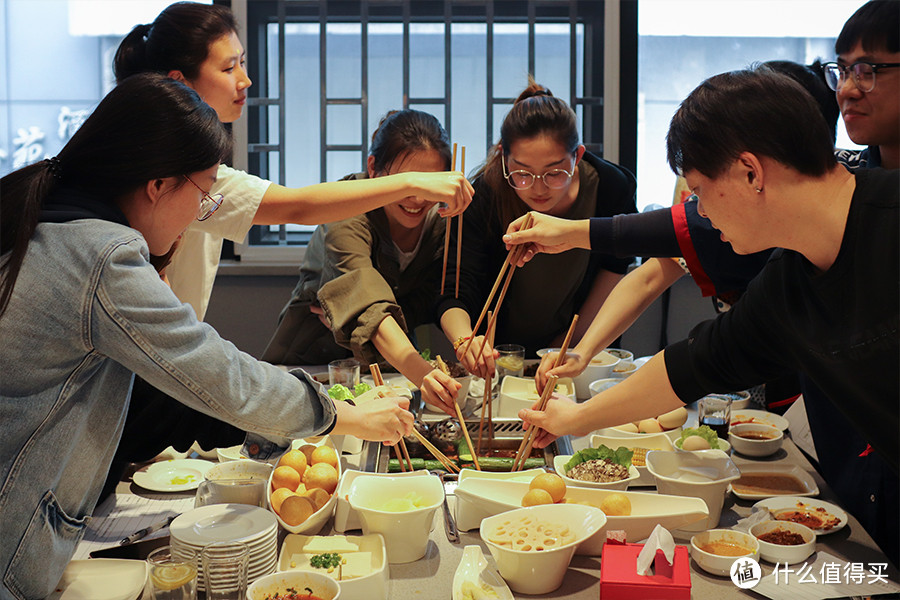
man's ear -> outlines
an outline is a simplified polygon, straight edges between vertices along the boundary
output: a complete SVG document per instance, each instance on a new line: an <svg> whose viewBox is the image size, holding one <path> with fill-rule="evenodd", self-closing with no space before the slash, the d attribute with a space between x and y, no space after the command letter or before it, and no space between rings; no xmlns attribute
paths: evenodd
<svg viewBox="0 0 900 600"><path fill-rule="evenodd" d="M752 186L757 192L761 192L764 188L764 174L762 164L754 153L746 152L742 152L738 158L741 164L741 168L745 170L748 184Z"/></svg>
<svg viewBox="0 0 900 600"><path fill-rule="evenodd" d="M170 70L167 75L171 78L182 83L187 83L187 81L183 74L180 70Z"/></svg>

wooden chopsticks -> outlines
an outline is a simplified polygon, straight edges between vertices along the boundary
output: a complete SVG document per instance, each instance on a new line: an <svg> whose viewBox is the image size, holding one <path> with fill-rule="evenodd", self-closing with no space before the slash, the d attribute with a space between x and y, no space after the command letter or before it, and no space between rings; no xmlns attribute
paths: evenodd
<svg viewBox="0 0 900 600"><path fill-rule="evenodd" d="M473 455L473 460L476 470L481 470L475 449L472 443L461 408L458 401L454 401L454 404L459 423L463 431L464 436L469 447ZM450 377L450 371L448 366L442 359L440 355L436 355L436 360L442 372L443 372Z"/></svg>
<svg viewBox="0 0 900 600"><path fill-rule="evenodd" d="M431 453L448 471L452 472L459 473L459 468L447 457L429 441L415 429L413 429L413 434Z"/></svg>
<svg viewBox="0 0 900 600"><path fill-rule="evenodd" d="M511 249L490 292L479 317L472 329L473 333L467 343L465 351L467 353L469 349L496 293L502 278L506 274L506 279L493 311L493 315L488 324L488 329L495 328L500 306L505 296L517 263L525 251L525 245L521 244ZM527 229L532 226L533 218L529 212L521 229ZM482 341L478 354L482 353L487 341L486 336ZM509 274L505 273L509 267Z"/></svg>
<svg viewBox="0 0 900 600"><path fill-rule="evenodd" d="M443 261L440 293L443 295L445 291L445 287L448 258L450 247L450 239L452 223L452 217L447 217L445 232ZM455 297L459 298L460 265L463 228L463 214L460 213L458 223L458 230L456 254ZM452 170L456 171L457 153L457 143L454 142L452 152ZM461 166L460 170L465 176L465 155L466 149L464 145L461 148Z"/></svg>
<svg viewBox="0 0 900 600"><path fill-rule="evenodd" d="M537 427L532 424L530 424L524 435L513 464L512 471L520 470L524 465L526 458L530 454L536 434ZM575 330L578 319L578 314L575 314L556 360L554 364L554 368L561 366L564 362L567 349ZM557 382L558 377L552 374L548 379L540 399L539 410L544 411Z"/></svg>
<svg viewBox="0 0 900 600"><path fill-rule="evenodd" d="M414 469L403 437L401 436L399 443L394 445L394 449L402 472L413 471ZM368 366L376 387L385 385L378 363L373 363ZM414 426L413 431L416 431Z"/></svg>
<svg viewBox="0 0 900 600"><path fill-rule="evenodd" d="M484 380L484 389L480 420L479 422L478 445L477 454L481 454L482 444L484 437L483 431L485 418L486 409L487 409L488 427L488 439L493 440L492 403L492 375L487 375ZM494 330L489 327L485 335L488 339L488 343L493 347L494 337ZM488 313L488 321L490 324L491 318L491 310Z"/></svg>

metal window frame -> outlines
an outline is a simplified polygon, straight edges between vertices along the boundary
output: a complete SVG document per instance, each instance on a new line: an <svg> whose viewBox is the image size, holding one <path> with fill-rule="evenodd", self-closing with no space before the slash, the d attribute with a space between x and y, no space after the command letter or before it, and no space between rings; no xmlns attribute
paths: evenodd
<svg viewBox="0 0 900 600"><path fill-rule="evenodd" d="M513 104L514 98L495 97L493 89L493 48L494 26L498 23L526 23L528 32L528 69L535 72L535 26L542 22L569 23L570 56L569 97L573 108L582 108L582 140L589 150L618 162L618 133L624 115L605 110L608 105L615 106L621 92L610 74L617 78L621 61L619 41L620 12L629 12L618 0L231 0L235 12L247 27L242 37L247 40L250 76L256 84L250 89L245 137L266 140L269 123L268 107L278 107L278 141L246 142L246 159L234 161L253 173L279 183L284 183L286 172L285 137L285 27L288 22L319 23L320 68L320 180L326 181L328 153L332 151L360 151L364 166L367 149L368 97L368 24L376 22L402 22L403 108L413 104L444 105L444 127L452 132L451 64L452 23L486 23L486 148L493 144L494 107L499 104ZM444 22L444 96L434 98L410 97L410 24L417 22L433 22L437 19ZM360 23L361 52L360 93L359 98L331 98L327 96L327 25L340 22ZM246 243L235 245L233 257L239 260L277 262L300 259L306 242L288 243L285 226L280 226L277 244L260 244L260 230L255 226ZM331 145L327 143L327 108L336 105L359 105L361 109L361 144ZM267 25L278 23L278 97L259 96L267 87ZM578 73L576 26L584 24L584 44L581 97L576 95ZM278 152L278 173L269 173L268 154ZM636 158L621 164L633 169ZM636 51L632 59L636 68Z"/></svg>

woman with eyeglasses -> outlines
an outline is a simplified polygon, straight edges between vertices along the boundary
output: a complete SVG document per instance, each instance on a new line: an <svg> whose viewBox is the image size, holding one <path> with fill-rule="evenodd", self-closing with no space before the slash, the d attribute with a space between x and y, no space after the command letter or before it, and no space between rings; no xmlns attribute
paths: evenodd
<svg viewBox="0 0 900 600"><path fill-rule="evenodd" d="M455 416L454 400L461 385L422 358L408 337L418 325L432 322L440 284L445 226L435 204L422 197L410 196L399 201L346 220L318 227L307 249L298 284L279 319L279 325L262 358L280 364L324 364L333 360L353 356L365 364L386 361L419 387L424 401ZM366 172L352 175L351 179L379 178L410 171L442 172L450 168L451 152L447 134L435 116L410 108L386 114L373 134Z"/></svg>
<svg viewBox="0 0 900 600"><path fill-rule="evenodd" d="M209 193L225 197L213 217L193 224L184 233L171 257L161 257L160 263L169 263L164 272L176 296L193 307L199 319L204 319L219 263L223 240L242 241L252 226L289 223L318 224L342 220L415 195L446 206L438 210L443 216L462 213L471 199L472 188L461 173L411 171L378 178L325 183L299 188L285 187L222 164ZM192 87L214 109L223 123L235 122L242 114L251 82L245 69L245 52L237 34L237 23L231 10L221 5L179 1L165 8L152 23L136 26L121 42L113 62L117 81L140 72L163 73ZM184 453L196 442L203 449L235 445L243 439L243 431L190 410L138 378L126 428L134 435L127 435L114 462L105 491L110 492L129 463L149 460L170 446Z"/></svg>
<svg viewBox="0 0 900 600"><path fill-rule="evenodd" d="M135 373L193 409L217 416L251 433L261 459L283 450L294 439L334 431L394 443L411 430L412 420L405 398L385 398L372 407L335 406L320 385L303 372L288 373L236 350L175 297L149 260L150 254L165 255L186 227L216 209L206 191L214 185L221 158L230 151L230 139L213 110L190 88L163 75L142 73L116 86L55 157L24 167L0 179L0 360L3 370L0 383L0 569L0 597L38 600L51 594L86 529L122 432Z"/></svg>
<svg viewBox="0 0 900 600"><path fill-rule="evenodd" d="M500 127L500 139L474 178L475 195L464 220L458 298L454 286L457 266L454 252L449 260L446 293L439 306L440 323L448 339L454 343L458 358L472 373L482 376L494 373L494 350L486 343L481 356L476 355L483 341L483 327L471 345L472 328L508 253L501 238L510 222L531 210L573 220L635 212L635 179L629 171L587 152L580 142L575 112L563 101L529 77L529 86L521 93ZM543 255L516 271L497 319L496 344L513 343L526 347L526 357L543 347L561 343L575 314L580 314L579 327L572 342L576 342L632 260L594 253L584 250L560 256ZM451 228L451 247L455 247L457 227Z"/></svg>

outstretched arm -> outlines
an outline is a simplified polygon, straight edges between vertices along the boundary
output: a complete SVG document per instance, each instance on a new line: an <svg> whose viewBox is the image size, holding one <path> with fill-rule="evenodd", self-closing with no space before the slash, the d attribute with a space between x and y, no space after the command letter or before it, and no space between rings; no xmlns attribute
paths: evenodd
<svg viewBox="0 0 900 600"><path fill-rule="evenodd" d="M446 204L448 207L438 210L442 216L454 216L463 212L471 202L473 191L472 186L461 172L407 172L382 177L321 183L299 188L290 188L275 184L270 185L264 195L253 221L254 225L271 225L289 223L298 223L313 225L332 222L355 216L400 200L408 196L416 196L433 202Z"/></svg>

